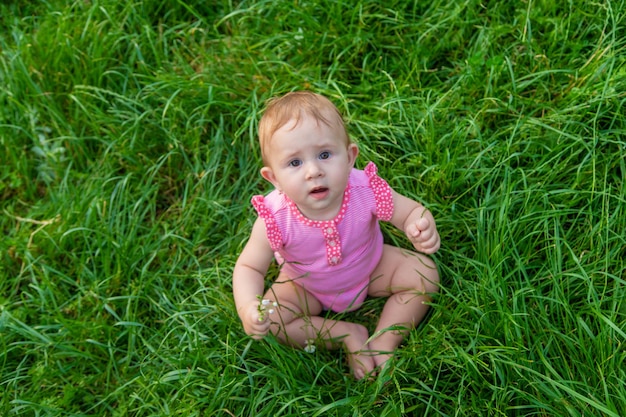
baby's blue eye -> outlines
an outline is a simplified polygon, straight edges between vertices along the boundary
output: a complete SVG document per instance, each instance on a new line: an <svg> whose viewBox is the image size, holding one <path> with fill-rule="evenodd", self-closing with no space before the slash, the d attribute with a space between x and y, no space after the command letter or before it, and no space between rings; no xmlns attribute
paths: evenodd
<svg viewBox="0 0 626 417"><path fill-rule="evenodd" d="M302 163L301 161L296 159L289 162L289 166L294 167L299 167Z"/></svg>
<svg viewBox="0 0 626 417"><path fill-rule="evenodd" d="M323 160L329 159L331 155L330 153L331 152L325 151L321 153L320 152L319 158Z"/></svg>

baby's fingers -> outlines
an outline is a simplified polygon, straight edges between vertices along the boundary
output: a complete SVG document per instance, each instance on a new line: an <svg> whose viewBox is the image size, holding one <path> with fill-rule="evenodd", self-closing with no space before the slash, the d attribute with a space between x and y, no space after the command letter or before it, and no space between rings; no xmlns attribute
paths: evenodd
<svg viewBox="0 0 626 417"><path fill-rule="evenodd" d="M423 232L424 231L430 228L431 223L430 222L427 218L423 217L416 222L416 228Z"/></svg>
<svg viewBox="0 0 626 417"><path fill-rule="evenodd" d="M420 229L420 241L425 242L429 241L433 236L436 232L433 228L429 227L424 229Z"/></svg>
<svg viewBox="0 0 626 417"><path fill-rule="evenodd" d="M422 249L423 252L429 254L435 253L440 247L440 238L437 232L431 235L428 239L421 243Z"/></svg>
<svg viewBox="0 0 626 417"><path fill-rule="evenodd" d="M407 236L412 240L414 240L420 237L421 232L416 223L412 223L407 226L406 231Z"/></svg>
<svg viewBox="0 0 626 417"><path fill-rule="evenodd" d="M257 340L261 339L266 336L269 331L270 326L272 322L266 318L263 318L262 321L257 321L260 319L256 318L246 329L246 333L254 339Z"/></svg>

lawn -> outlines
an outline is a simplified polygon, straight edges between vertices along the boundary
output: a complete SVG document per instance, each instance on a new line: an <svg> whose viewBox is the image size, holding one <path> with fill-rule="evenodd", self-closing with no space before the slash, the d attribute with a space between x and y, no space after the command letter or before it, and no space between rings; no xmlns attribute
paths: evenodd
<svg viewBox="0 0 626 417"><path fill-rule="evenodd" d="M626 0L577 1L309 0L114 1L10 1L0 4L0 329L0 416L404 416L625 416L626 407ZM258 173L261 165L255 127L267 98L301 88L325 94L340 108L360 152L358 168L372 160L394 189L425 204L437 219L443 248L434 256L443 278L429 320L411 333L396 354L393 368L372 381L354 381L341 351L307 353L280 345L272 338L254 342L243 333L231 294L231 271L255 218L249 197L271 190ZM338 315L373 327L381 306L380 300L368 300L360 312ZM408 249L409 243L399 232L384 224L385 240Z"/></svg>

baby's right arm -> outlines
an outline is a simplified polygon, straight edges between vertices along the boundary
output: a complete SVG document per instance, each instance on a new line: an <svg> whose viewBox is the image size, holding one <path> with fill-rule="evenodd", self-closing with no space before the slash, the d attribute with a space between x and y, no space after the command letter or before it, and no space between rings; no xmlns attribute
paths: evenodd
<svg viewBox="0 0 626 417"><path fill-rule="evenodd" d="M274 255L266 236L265 225L263 219L257 218L252 229L250 237L236 263L233 272L233 293L238 314L241 320L246 333L256 339L264 337L269 332L270 321L265 317L259 316L259 299L264 295L264 279Z"/></svg>

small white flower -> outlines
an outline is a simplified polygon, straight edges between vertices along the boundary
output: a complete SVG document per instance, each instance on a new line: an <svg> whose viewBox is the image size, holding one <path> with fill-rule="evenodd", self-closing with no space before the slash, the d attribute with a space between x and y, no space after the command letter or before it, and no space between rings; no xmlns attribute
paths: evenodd
<svg viewBox="0 0 626 417"><path fill-rule="evenodd" d="M311 340L307 340L305 345L304 347L304 351L308 353L313 353L316 351L316 347L314 344L314 340L310 339Z"/></svg>
<svg viewBox="0 0 626 417"><path fill-rule="evenodd" d="M294 35L294 39L298 41L299 41L304 39L302 27L298 28L298 31L296 35Z"/></svg>

